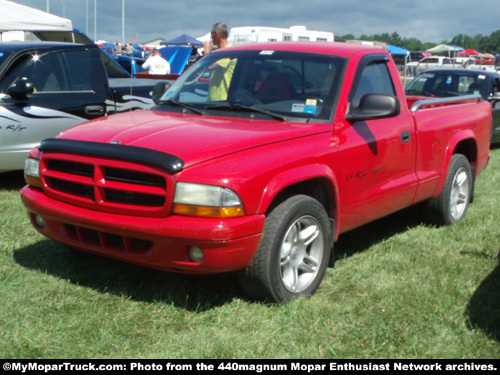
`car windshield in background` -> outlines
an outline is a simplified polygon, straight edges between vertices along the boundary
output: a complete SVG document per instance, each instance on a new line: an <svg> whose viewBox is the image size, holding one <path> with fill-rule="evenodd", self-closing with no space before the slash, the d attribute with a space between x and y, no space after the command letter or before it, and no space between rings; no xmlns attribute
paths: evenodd
<svg viewBox="0 0 500 375"><path fill-rule="evenodd" d="M7 60L7 58L11 53L12 52L0 51L0 67L3 63L3 62Z"/></svg>
<svg viewBox="0 0 500 375"><path fill-rule="evenodd" d="M216 52L206 56L187 70L172 86L162 98L163 104L171 110L189 110L177 104L181 102L204 113L238 117L283 119L293 118L299 121L326 120L330 119L340 85L345 59L340 57L284 51L265 50L247 51L229 51Z"/></svg>
<svg viewBox="0 0 500 375"><path fill-rule="evenodd" d="M406 91L407 95L437 97L446 97L475 94L481 94L484 98L488 90L486 83L485 75L474 75L468 74L464 71L455 73L443 72L444 73L434 72L425 72L420 74L407 86Z"/></svg>

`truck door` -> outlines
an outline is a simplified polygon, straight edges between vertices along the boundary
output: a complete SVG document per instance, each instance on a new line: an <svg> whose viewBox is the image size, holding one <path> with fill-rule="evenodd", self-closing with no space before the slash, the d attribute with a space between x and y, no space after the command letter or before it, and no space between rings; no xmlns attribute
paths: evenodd
<svg viewBox="0 0 500 375"><path fill-rule="evenodd" d="M416 186L416 177L414 172L415 154L413 122L405 103L400 103L404 108L399 115L374 120L354 121L346 122L335 130L339 140L340 164L340 188L341 216L343 220L342 228L347 229L355 227L408 206L412 202ZM348 101L351 107L357 107L364 95L372 93L397 96L387 64L389 59L383 55L379 58L370 55L359 64Z"/></svg>
<svg viewBox="0 0 500 375"><path fill-rule="evenodd" d="M0 170L23 169L24 159L30 149L38 145L43 139L56 136L60 132L78 124L105 114L105 94L103 89L96 88L93 81L89 52L85 50L61 50L45 53L41 51L32 51L18 56L0 82L0 92L7 93L7 88L15 84L20 80L31 82L34 88L33 93L23 97L14 97L7 95L0 95Z"/></svg>

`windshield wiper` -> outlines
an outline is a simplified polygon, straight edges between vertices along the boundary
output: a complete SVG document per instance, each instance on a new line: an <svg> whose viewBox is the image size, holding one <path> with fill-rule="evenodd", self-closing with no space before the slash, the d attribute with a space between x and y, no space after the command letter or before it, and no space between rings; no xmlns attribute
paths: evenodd
<svg viewBox="0 0 500 375"><path fill-rule="evenodd" d="M229 104L227 105L214 105L206 106L205 109L227 110L232 111L230 110L239 111L246 111L259 113L270 116L276 119L283 121L287 121L287 117L267 110L256 107L243 105L239 104Z"/></svg>
<svg viewBox="0 0 500 375"><path fill-rule="evenodd" d="M206 115L206 112L202 111L203 110L198 109L191 104L190 103L186 103L174 100L163 100L165 101L160 101L159 104L166 104L170 105L177 106L190 110L195 113L198 114L202 115Z"/></svg>

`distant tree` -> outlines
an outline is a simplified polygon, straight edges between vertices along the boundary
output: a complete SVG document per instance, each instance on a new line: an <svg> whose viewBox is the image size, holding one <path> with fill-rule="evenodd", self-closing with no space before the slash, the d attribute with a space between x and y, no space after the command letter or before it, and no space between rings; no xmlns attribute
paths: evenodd
<svg viewBox="0 0 500 375"><path fill-rule="evenodd" d="M496 54L500 54L500 29L494 32L490 35L491 41L489 53Z"/></svg>
<svg viewBox="0 0 500 375"><path fill-rule="evenodd" d="M450 44L462 47L465 49L477 49L478 47L477 43L474 39L467 35L461 34L460 34L456 36L451 40Z"/></svg>
<svg viewBox="0 0 500 375"><path fill-rule="evenodd" d="M436 44L435 43L425 42L427 43L423 43L422 50L425 51L436 46Z"/></svg>
<svg viewBox="0 0 500 375"><path fill-rule="evenodd" d="M474 49L480 51L478 52L495 54L500 53L500 29L487 36L485 36L478 34L473 37L463 34L458 34L450 40L452 41L444 40L440 43L444 44L450 44L459 46L468 49ZM433 47L436 46L436 43L426 42L422 42L415 38L403 38L396 32L391 33L393 34L386 33L370 35L363 34L358 38L361 40L366 40L377 41L398 46L411 51L424 51ZM347 34L340 37L343 39L356 39L353 34Z"/></svg>
<svg viewBox="0 0 500 375"><path fill-rule="evenodd" d="M403 44L403 40L400 35L396 32L393 32L390 37L390 44L397 46L402 46Z"/></svg>
<svg viewBox="0 0 500 375"><path fill-rule="evenodd" d="M338 39L337 37L334 39L350 40L356 39L354 35L352 34L346 34L344 35L338 36Z"/></svg>
<svg viewBox="0 0 500 375"><path fill-rule="evenodd" d="M413 37L408 39L404 38L403 42L401 46L401 47L411 51L422 51L423 49L423 43L417 39Z"/></svg>

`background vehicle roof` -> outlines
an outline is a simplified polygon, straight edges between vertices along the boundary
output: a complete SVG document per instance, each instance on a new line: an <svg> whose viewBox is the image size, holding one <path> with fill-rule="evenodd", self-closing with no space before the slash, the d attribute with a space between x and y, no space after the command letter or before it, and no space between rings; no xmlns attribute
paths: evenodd
<svg viewBox="0 0 500 375"><path fill-rule="evenodd" d="M480 70L468 69L454 68L456 69L432 69L424 71L418 74L424 74L428 73L437 74L451 74L469 76L475 76L483 74L481 75L489 76L497 78L500 74L499 72L495 71Z"/></svg>
<svg viewBox="0 0 500 375"><path fill-rule="evenodd" d="M0 42L0 50L9 52L13 52L18 51L24 49L33 49L56 48L64 48L71 49L76 47L74 46L83 46L83 44L78 44L58 42L45 42L41 41L33 42L29 42L16 41L12 42ZM98 48L95 46L87 45L85 46L89 47Z"/></svg>

